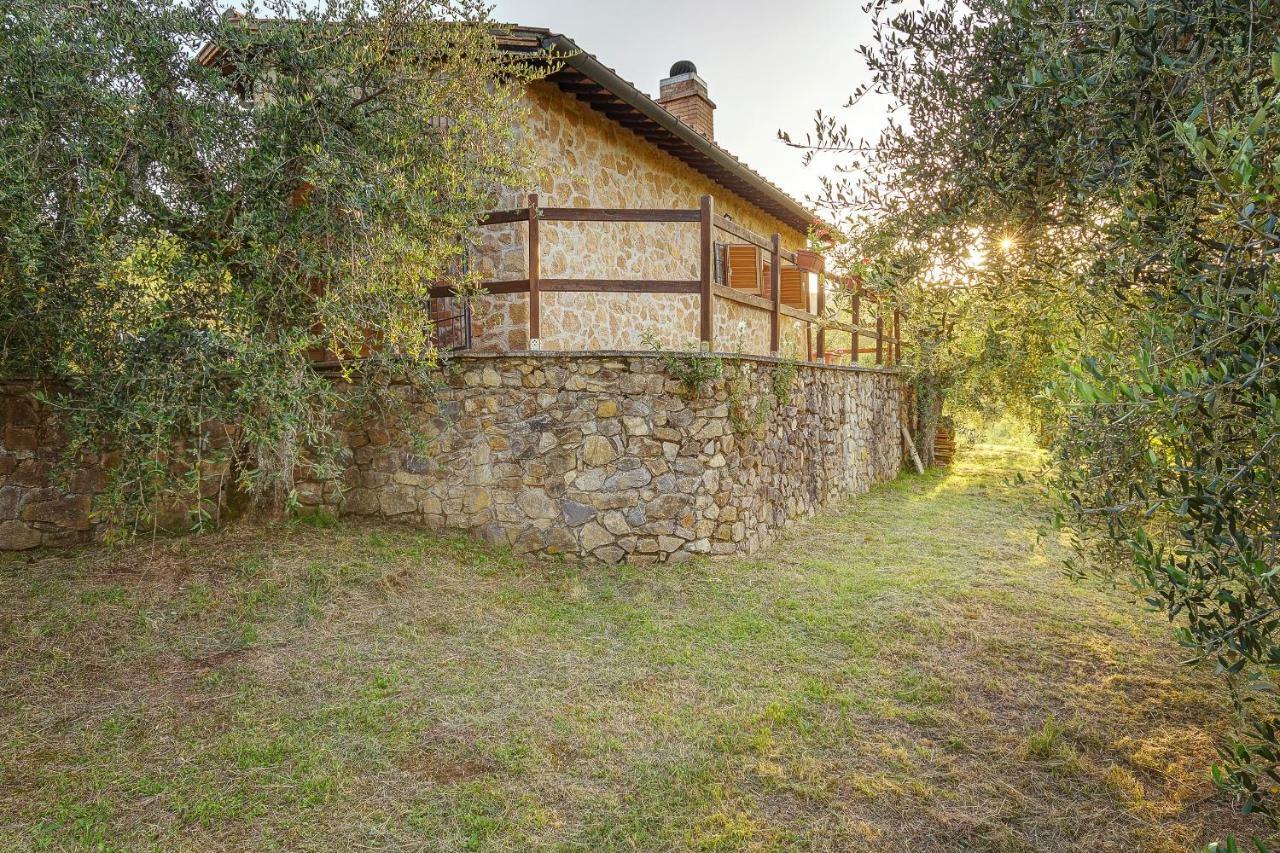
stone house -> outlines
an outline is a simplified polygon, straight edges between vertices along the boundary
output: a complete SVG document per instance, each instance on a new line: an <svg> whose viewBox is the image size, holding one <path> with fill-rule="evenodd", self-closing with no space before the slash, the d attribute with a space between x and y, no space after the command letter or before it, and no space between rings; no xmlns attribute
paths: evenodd
<svg viewBox="0 0 1280 853"><path fill-rule="evenodd" d="M782 264L783 303L812 312L821 257L805 251L816 219L805 207L717 144L714 133L715 104L693 62L677 62L653 99L566 37L543 29L518 27L500 36L502 48L516 54L550 53L562 59L549 76L528 86L526 132L546 173L535 185L511 192L504 207L525 207L528 192L536 193L540 208L697 210L701 196L710 196L716 213L765 238L778 233L783 252L800 252L797 263ZM638 349L649 334L671 348L685 348L699 340L699 294L629 291L620 284L614 292L564 291L540 293L540 338L531 345L528 293L496 293L476 302L471 347L484 351ZM699 230L696 222L568 221L542 222L539 235L539 275L544 279L612 281L696 281L699 276ZM474 258L483 279L494 281L525 280L529 273L528 232L524 222L477 229ZM718 283L768 299L768 253L718 229L715 233L714 279ZM717 298L714 334L717 350L770 355L769 318L759 310ZM801 357L811 351L813 330L789 317L782 322L781 352Z"/></svg>
<svg viewBox="0 0 1280 853"><path fill-rule="evenodd" d="M547 77L528 86L527 134L546 168L534 186L511 190L506 207L476 227L472 258L489 291L462 308L466 332L437 390L400 387L429 449L371 416L345 424L340 434L340 473L299 472L296 494L303 510L465 530L518 553L646 563L757 551L797 519L812 515L829 502L895 476L902 463L907 388L895 369L898 341L884 334L882 311L874 329L860 325L856 295L850 324L821 321L826 290L821 256L809 249L814 218L802 205L714 143L714 102L692 62L677 62L653 100L560 34L518 27L501 35L503 50L563 58ZM106 483L104 458L82 456L67 479L55 475L66 445L55 414L39 402L32 382L0 384L0 551L73 544L104 534L90 510ZM672 350L698 344L724 354L724 375L693 394L648 347L651 339ZM860 335L875 335L876 367L830 363L823 336L846 332L856 354ZM227 505L230 478L219 476L204 497L214 508ZM442 284L432 296L446 310L458 309L451 290ZM769 356L780 354L807 360L799 365Z"/></svg>

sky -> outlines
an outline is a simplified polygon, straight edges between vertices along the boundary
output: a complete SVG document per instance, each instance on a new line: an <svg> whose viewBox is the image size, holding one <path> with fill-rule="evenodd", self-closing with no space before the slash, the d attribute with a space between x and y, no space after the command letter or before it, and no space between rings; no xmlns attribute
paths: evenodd
<svg viewBox="0 0 1280 853"><path fill-rule="evenodd" d="M829 159L804 167L801 152L779 142L776 131L784 129L800 140L812 127L816 109L837 113L855 134L873 139L884 123L883 103L863 102L851 110L840 109L856 86L867 79L867 71L856 53L857 46L870 41L870 28L860 0L634 0L493 0L495 20L550 29L564 34L652 97L674 62L685 59L694 61L716 107L714 121L716 142L801 201L818 193L818 176L832 164Z"/></svg>

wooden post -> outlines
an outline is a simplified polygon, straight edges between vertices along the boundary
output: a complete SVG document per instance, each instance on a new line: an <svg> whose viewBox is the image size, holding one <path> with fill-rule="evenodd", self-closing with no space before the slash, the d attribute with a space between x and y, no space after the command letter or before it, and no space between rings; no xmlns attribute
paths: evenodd
<svg viewBox="0 0 1280 853"><path fill-rule="evenodd" d="M855 365L860 363L860 329L861 317L860 292L855 284L854 293L852 300L852 322L853 330L851 334L851 364Z"/></svg>
<svg viewBox="0 0 1280 853"><path fill-rule="evenodd" d="M813 362L814 356L813 323L805 319L804 326L806 342L806 362ZM810 299L807 276L801 278L802 286L802 298L803 310L812 313L815 307L810 303Z"/></svg>
<svg viewBox="0 0 1280 853"><path fill-rule="evenodd" d="M712 288L714 264L713 253L713 226L714 204L711 195L702 195L700 207L700 346L703 351L711 351L713 347L714 313L714 298Z"/></svg>
<svg viewBox="0 0 1280 853"><path fill-rule="evenodd" d="M920 457L918 453L913 439L905 423L900 424L902 437L906 444L916 469L919 474L924 474L925 470Z"/></svg>
<svg viewBox="0 0 1280 853"><path fill-rule="evenodd" d="M881 303L878 307L876 321L876 340L875 363L881 366L884 362L884 327L883 306Z"/></svg>
<svg viewBox="0 0 1280 853"><path fill-rule="evenodd" d="M781 302L780 279L781 264L780 247L780 234L774 233L772 237L770 280L770 289L772 304L770 332L770 351L772 356L777 356L780 351L780 314Z"/></svg>
<svg viewBox="0 0 1280 853"><path fill-rule="evenodd" d="M823 323L825 315L825 281L823 275L815 273L818 279L816 314L819 318L817 333L817 361L825 364L825 329Z"/></svg>
<svg viewBox="0 0 1280 853"><path fill-rule="evenodd" d="M894 360L895 365L899 364L901 359L901 334L900 323L901 313L899 309L895 306L893 316Z"/></svg>
<svg viewBox="0 0 1280 853"><path fill-rule="evenodd" d="M532 192L528 197L528 267L529 295L528 305L529 343L529 350L541 350L540 329L540 301L539 228L538 195Z"/></svg>

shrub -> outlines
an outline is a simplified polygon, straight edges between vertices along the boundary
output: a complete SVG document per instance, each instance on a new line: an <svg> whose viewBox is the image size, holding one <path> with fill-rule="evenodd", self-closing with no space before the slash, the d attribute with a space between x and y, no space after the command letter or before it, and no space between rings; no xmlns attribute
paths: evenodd
<svg viewBox="0 0 1280 853"><path fill-rule="evenodd" d="M294 468L312 452L324 466L342 400L333 377L312 369L316 357L327 358L359 397L379 396L391 375L427 382L437 361L427 309L428 287L441 279L466 289L474 279L464 264L468 231L502 186L523 184L529 160L515 133L524 83L533 73L498 54L484 4L470 0L271 1L253 18L225 14L212 0L124 0L87 4L14 0L0 21L0 304L0 376L56 378L67 391L49 401L62 408L74 453L110 446L119 456L101 515L141 525L160 505L199 505L200 470L230 455L238 483L266 506L286 506ZM238 441L219 449L209 426L235 424Z"/></svg>

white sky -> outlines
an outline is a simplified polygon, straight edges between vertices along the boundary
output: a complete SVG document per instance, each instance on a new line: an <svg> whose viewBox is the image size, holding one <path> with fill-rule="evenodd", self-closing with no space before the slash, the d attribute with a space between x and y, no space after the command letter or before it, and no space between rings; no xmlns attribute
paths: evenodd
<svg viewBox="0 0 1280 853"><path fill-rule="evenodd" d="M867 70L855 52L857 46L870 41L870 29L860 0L635 0L493 0L495 20L550 29L565 34L647 94L656 95L659 83L676 60L691 59L708 85L709 95L716 104L715 135L719 144L800 200L816 193L823 161L804 168L800 153L777 140L777 130L784 129L800 140L811 128L815 109L836 112L856 134L873 139L884 123L883 104L863 102L852 110L839 110L855 87L867 77Z"/></svg>

